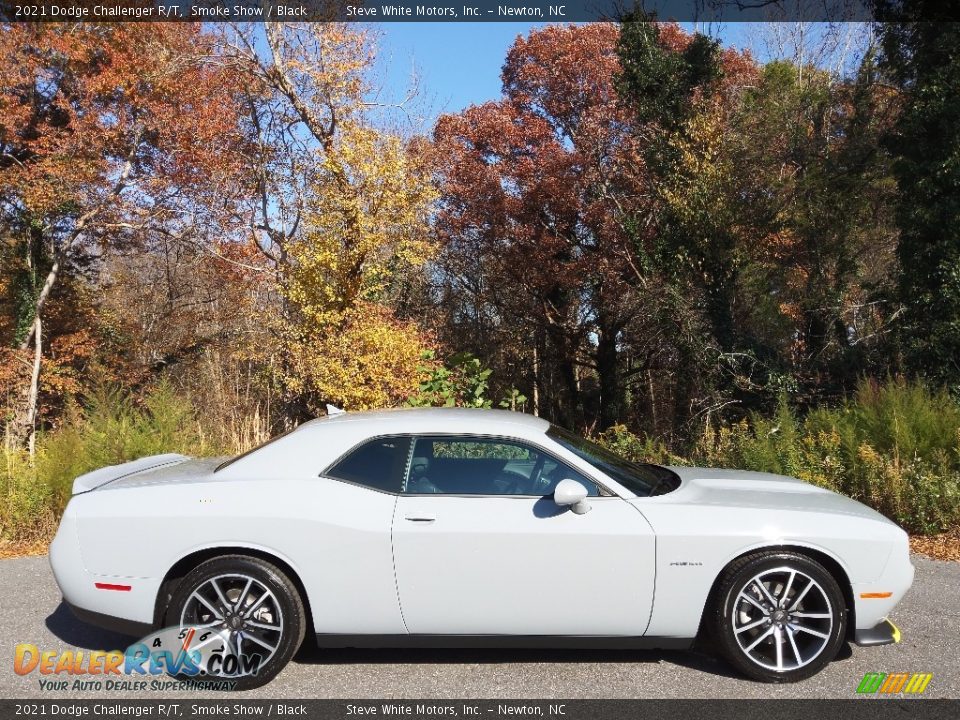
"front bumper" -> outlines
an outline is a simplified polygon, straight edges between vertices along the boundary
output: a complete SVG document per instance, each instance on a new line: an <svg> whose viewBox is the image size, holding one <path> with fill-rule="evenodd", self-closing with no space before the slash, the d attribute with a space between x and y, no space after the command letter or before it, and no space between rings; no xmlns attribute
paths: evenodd
<svg viewBox="0 0 960 720"><path fill-rule="evenodd" d="M912 585L915 569L910 560L908 538L901 530L902 538L895 543L880 576L868 582L854 582L851 588L854 602L854 618L857 632L871 632L885 623L886 619L892 616L894 610Z"/></svg>
<svg viewBox="0 0 960 720"><path fill-rule="evenodd" d="M901 632L889 619L885 619L872 628L856 630L854 634L854 642L860 646L867 647L899 643L901 640Z"/></svg>

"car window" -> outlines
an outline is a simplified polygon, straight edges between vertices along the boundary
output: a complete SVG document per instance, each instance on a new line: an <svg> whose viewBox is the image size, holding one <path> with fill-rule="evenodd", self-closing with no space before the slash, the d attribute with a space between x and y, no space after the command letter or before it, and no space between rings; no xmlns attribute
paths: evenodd
<svg viewBox="0 0 960 720"><path fill-rule="evenodd" d="M664 494L675 490L680 484L679 477L669 469L656 465L630 462L605 448L556 426L551 426L547 434L556 442L566 448L640 497Z"/></svg>
<svg viewBox="0 0 960 720"><path fill-rule="evenodd" d="M490 495L508 495L543 496L551 494L561 480L569 478L581 482L592 496L600 495L599 488L582 474L536 448L520 441L466 436L415 437L411 458L404 483L404 492L411 494Z"/></svg>
<svg viewBox="0 0 960 720"><path fill-rule="evenodd" d="M325 474L330 477L362 485L372 489L394 493L399 492L404 469L407 461L410 439L402 437L372 439L356 448L330 468Z"/></svg>

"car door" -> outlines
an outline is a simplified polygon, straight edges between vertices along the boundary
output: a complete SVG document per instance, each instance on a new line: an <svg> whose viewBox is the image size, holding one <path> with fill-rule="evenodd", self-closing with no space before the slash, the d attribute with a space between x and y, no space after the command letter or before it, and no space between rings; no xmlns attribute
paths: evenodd
<svg viewBox="0 0 960 720"><path fill-rule="evenodd" d="M654 535L644 517L624 499L603 493L591 480L538 447L520 440L470 436L416 436L393 520L393 548L399 598L406 629L413 634L593 635L638 636L646 632L654 587ZM552 502L552 487L565 478L577 480L589 489L590 512L577 514Z"/></svg>

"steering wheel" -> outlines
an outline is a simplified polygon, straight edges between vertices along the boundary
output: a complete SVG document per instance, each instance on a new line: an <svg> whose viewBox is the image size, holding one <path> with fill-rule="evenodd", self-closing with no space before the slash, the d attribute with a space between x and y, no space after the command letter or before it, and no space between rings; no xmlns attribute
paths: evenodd
<svg viewBox="0 0 960 720"><path fill-rule="evenodd" d="M539 492L540 485L547 456L541 453L535 463L530 475L529 494L536 495L542 495L543 493Z"/></svg>
<svg viewBox="0 0 960 720"><path fill-rule="evenodd" d="M513 470L508 470L504 469L499 472L494 482L497 487L502 489L499 494L515 494L520 495L525 493L523 486L529 482L529 478L521 473Z"/></svg>

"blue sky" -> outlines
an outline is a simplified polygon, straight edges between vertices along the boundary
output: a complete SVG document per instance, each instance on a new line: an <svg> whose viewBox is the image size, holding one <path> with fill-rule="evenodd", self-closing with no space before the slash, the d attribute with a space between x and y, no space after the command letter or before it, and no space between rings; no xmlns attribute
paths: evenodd
<svg viewBox="0 0 960 720"><path fill-rule="evenodd" d="M386 92L385 100L402 98L409 87L412 68L416 68L419 78L419 131L428 132L436 117L443 112L456 112L469 105L498 98L500 94L500 72L507 50L519 34L527 34L537 23L419 23L397 22L379 24L378 77ZM752 47L755 57L762 61L768 59L763 38L768 37L773 24L749 23L724 23L699 28L720 40L725 46ZM817 37L826 31L827 26L806 22L803 29L805 41L815 45ZM800 26L797 22L780 26L787 32ZM681 23L688 32L695 29L691 23ZM825 55L820 62L828 64L834 62ZM863 26L848 24L852 31ZM847 39L841 38L842 47Z"/></svg>
<svg viewBox="0 0 960 720"><path fill-rule="evenodd" d="M500 72L507 50L518 35L527 33L537 24L527 23L417 23L398 22L381 24L378 29L380 33L378 60L382 80L394 99L401 97L410 84L411 71L415 67L420 78L419 86L427 115L432 119L444 112L456 112L467 106L500 97ZM714 33L728 44L743 45L743 27L727 24Z"/></svg>
<svg viewBox="0 0 960 720"><path fill-rule="evenodd" d="M378 45L378 62L383 83L395 99L401 97L410 84L411 72L415 68L418 75L421 99L431 120L441 113L458 111L469 105L497 98L500 94L500 72L507 50L518 35L528 33L534 25L527 23L397 23L382 23L378 29L382 33Z"/></svg>

